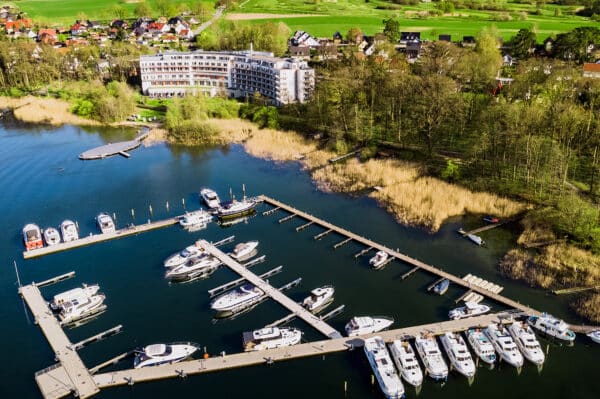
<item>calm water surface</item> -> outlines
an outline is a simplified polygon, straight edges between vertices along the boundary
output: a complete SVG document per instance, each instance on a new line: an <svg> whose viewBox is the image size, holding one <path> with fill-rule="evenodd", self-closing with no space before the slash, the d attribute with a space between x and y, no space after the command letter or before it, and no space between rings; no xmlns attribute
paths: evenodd
<svg viewBox="0 0 600 399"><path fill-rule="evenodd" d="M0 127L0 205L3 234L0 243L0 316L3 347L0 368L0 398L40 398L33 373L53 364L53 354L19 298L12 261L17 260L23 282L37 281L73 270L78 274L72 279L41 290L46 297L84 283L99 283L107 296L108 311L91 323L66 332L73 342L122 323L125 332L80 350L84 362L90 367L124 351L151 343L190 340L204 345L211 354L240 352L242 332L259 327L285 315L286 311L270 300L234 320L213 321L207 290L237 277L227 269L219 270L209 279L188 284L170 285L164 280L163 258L202 237L213 241L235 233L238 241L260 239L260 252L267 255L267 261L253 269L257 274L283 264L285 271L269 280L279 286L301 276L302 284L288 293L293 299L300 300L313 288L327 283L336 285L336 304L346 304L346 312L330 322L341 331L350 316L365 314L394 316L397 327L443 320L461 291L452 287L444 298L431 295L424 290L436 277L419 272L404 282L399 277L411 267L395 262L378 272L368 269L368 256L356 262L352 255L362 248L351 243L335 251L330 247L341 239L333 233L316 242L312 237L322 229L312 226L297 234L294 228L305 222L296 218L279 226L276 220L284 215L258 216L224 230L213 223L206 231L190 233L174 227L27 261L22 260L21 227L31 221L43 227L59 225L63 219L77 220L82 234L95 233L94 216L101 211L116 213L118 225L181 214L184 205L191 210L199 207L198 189L205 184L226 197L230 186L239 193L244 182L250 194L264 193L461 276L469 272L504 285L506 295L575 322L565 300L502 278L494 268L499 258L511 247L515 232L501 228L483 234L490 246L481 249L456 236L455 229L462 224L473 227L480 223L476 218L455 219L435 234L399 225L370 199L321 193L295 163L277 164L248 156L240 147L190 149L160 145L134 151L130 159L116 157L100 161L79 162L77 155L87 149L107 142L133 137L135 131L87 129L69 126L54 128L19 125L9 121ZM369 366L360 350L349 353L293 361L187 378L106 390L97 396L103 398L225 397L298 398L344 398L344 381L348 381L348 398L382 398L377 387L371 387ZM600 398L600 384L597 375L600 346L593 346L582 336L572 348L552 346L542 372L527 364L519 375L512 367L500 366L493 370L479 369L473 384L454 374L444 386L427 381L418 396L430 398L538 398ZM302 328L308 341L322 338L299 320L291 325ZM131 367L128 360L115 367ZM408 389L408 397L417 397L415 391Z"/></svg>

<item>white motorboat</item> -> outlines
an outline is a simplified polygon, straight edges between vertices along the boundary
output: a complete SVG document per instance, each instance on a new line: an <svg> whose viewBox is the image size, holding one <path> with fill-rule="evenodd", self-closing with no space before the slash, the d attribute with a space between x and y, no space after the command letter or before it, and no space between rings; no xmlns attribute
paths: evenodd
<svg viewBox="0 0 600 399"><path fill-rule="evenodd" d="M57 244L61 242L60 235L58 231L58 230L52 227L49 227L44 230L43 234L44 240L48 246L56 245Z"/></svg>
<svg viewBox="0 0 600 399"><path fill-rule="evenodd" d="M485 241L480 237L474 234L466 234L467 238L477 245L480 246L481 246L485 245Z"/></svg>
<svg viewBox="0 0 600 399"><path fill-rule="evenodd" d="M524 361L523 357L514 341L505 327L500 324L492 323L485 329L485 333L492 343L501 360L502 360L513 366L518 368L522 366Z"/></svg>
<svg viewBox="0 0 600 399"><path fill-rule="evenodd" d="M79 239L79 233L76 225L73 221L69 220L66 220L61 223L60 228L63 240L63 242L67 242L74 241L78 239Z"/></svg>
<svg viewBox="0 0 600 399"><path fill-rule="evenodd" d="M490 365L494 364L496 360L496 356L494 347L490 341L487 337L481 330L477 329L469 329L466 334L468 341L475 353L481 360Z"/></svg>
<svg viewBox="0 0 600 399"><path fill-rule="evenodd" d="M202 188L200 191L200 196L208 208L212 209L216 209L220 207L221 203L220 199L215 191L209 188Z"/></svg>
<svg viewBox="0 0 600 399"><path fill-rule="evenodd" d="M174 281L181 281L205 277L217 270L221 263L218 259L212 256L199 256L190 259L183 264L172 268L165 273L165 278Z"/></svg>
<svg viewBox="0 0 600 399"><path fill-rule="evenodd" d="M527 322L530 326L547 335L561 340L571 344L574 341L576 336L574 332L570 330L565 322L550 315L545 313L540 316L532 316L528 317Z"/></svg>
<svg viewBox="0 0 600 399"><path fill-rule="evenodd" d="M476 316L483 314L490 311L490 307L486 305L473 302L467 301L464 306L454 309L449 312L449 318L453 320Z"/></svg>
<svg viewBox="0 0 600 399"><path fill-rule="evenodd" d="M189 260L200 255L204 253L205 249L195 244L187 247L179 252L176 253L168 257L164 262L164 266L167 268L172 268L183 264Z"/></svg>
<svg viewBox="0 0 600 399"><path fill-rule="evenodd" d="M253 200L246 197L245 190L245 185L242 185L243 191L243 197L241 201L237 201L231 191L231 201L222 203L220 207L217 210L217 214L219 218L223 219L230 218L234 218L252 213L257 204L257 202Z"/></svg>
<svg viewBox="0 0 600 399"><path fill-rule="evenodd" d="M545 360L545 356L540 344L535 335L531 327L527 324L523 322L515 322L508 327L508 330L524 357L531 362L537 365L543 364Z"/></svg>
<svg viewBox="0 0 600 399"><path fill-rule="evenodd" d="M199 211L187 212L183 215L179 221L179 224L184 227L191 227L204 226L211 222L213 217L211 214L204 210L197 210Z"/></svg>
<svg viewBox="0 0 600 399"><path fill-rule="evenodd" d="M38 225L32 224L26 224L22 230L24 243L25 244L26 250L30 250L43 247L42 234L40 229Z"/></svg>
<svg viewBox="0 0 600 399"><path fill-rule="evenodd" d="M440 336L440 340L444 348L454 370L467 377L473 377L475 374L475 364L463 338L460 334L452 332L447 332Z"/></svg>
<svg viewBox="0 0 600 399"><path fill-rule="evenodd" d="M49 305L51 309L57 311L64 303L72 301L74 299L83 299L97 294L100 288L98 284L91 285L83 284L82 287L78 287L55 295Z"/></svg>
<svg viewBox="0 0 600 399"><path fill-rule="evenodd" d="M238 261L246 259L251 256L258 246L260 242L256 241L248 241L250 242L241 243L237 244L230 255L233 258Z"/></svg>
<svg viewBox="0 0 600 399"><path fill-rule="evenodd" d="M215 310L219 315L224 316L235 313L250 307L256 304L264 297L265 293L260 289L252 284L247 283L216 298L211 303L211 309Z"/></svg>
<svg viewBox="0 0 600 399"><path fill-rule="evenodd" d="M417 387L421 385L423 381L423 374L416 357L416 354L408 340L394 340L389 346L391 356L403 379L411 385Z"/></svg>
<svg viewBox="0 0 600 399"><path fill-rule="evenodd" d="M176 363L189 357L199 349L190 343L182 344L177 343L175 344L155 344L149 345L138 351L136 353L134 361L134 368L138 368L168 364Z"/></svg>
<svg viewBox="0 0 600 399"><path fill-rule="evenodd" d="M335 291L334 287L330 285L326 285L312 290L311 295L305 298L302 303L303 307L312 312L322 309L333 301L333 296Z"/></svg>
<svg viewBox="0 0 600 399"><path fill-rule="evenodd" d="M440 349L435 339L435 336L431 335L422 334L415 338L415 347L424 365L426 373L428 376L436 380L448 379L448 367L444 360Z"/></svg>
<svg viewBox="0 0 600 399"><path fill-rule="evenodd" d="M243 333L243 345L244 351L257 351L277 348L291 346L300 343L302 336L302 332L298 329L290 328L267 327L255 331Z"/></svg>
<svg viewBox="0 0 600 399"><path fill-rule="evenodd" d="M376 378L383 393L386 398L395 399L403 398L405 392L404 387L400 378L397 373L388 351L382 338L378 336L364 339L364 351Z"/></svg>
<svg viewBox="0 0 600 399"><path fill-rule="evenodd" d="M345 326L345 330L348 336L355 336L372 333L378 332L383 330L387 328L393 324L394 319L387 317L378 316L376 317L362 316L360 317L353 317Z"/></svg>
<svg viewBox="0 0 600 399"><path fill-rule="evenodd" d="M381 268L387 261L389 257L388 253L382 250L378 252L369 260L369 264L370 264L372 268L377 269Z"/></svg>
<svg viewBox="0 0 600 399"><path fill-rule="evenodd" d="M600 330L594 330L596 331L592 331L586 334L592 341L598 344L600 344Z"/></svg>
<svg viewBox="0 0 600 399"><path fill-rule="evenodd" d="M96 221L98 226L103 234L116 232L116 230L114 222L110 215L106 213L102 212L96 217Z"/></svg>

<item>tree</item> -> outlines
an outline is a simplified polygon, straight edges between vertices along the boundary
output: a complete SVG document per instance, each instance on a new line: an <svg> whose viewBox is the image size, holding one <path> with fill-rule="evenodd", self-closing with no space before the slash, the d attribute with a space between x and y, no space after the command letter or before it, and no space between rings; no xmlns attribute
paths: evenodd
<svg viewBox="0 0 600 399"><path fill-rule="evenodd" d="M127 16L128 12L129 11L122 6L117 4L114 4L114 5L110 7L108 11L109 15L116 17L118 19L123 19Z"/></svg>
<svg viewBox="0 0 600 399"><path fill-rule="evenodd" d="M400 38L401 33L400 32L400 24L397 19L390 18L383 20L384 26L383 32L386 37L390 43L397 43Z"/></svg>
<svg viewBox="0 0 600 399"><path fill-rule="evenodd" d="M135 16L139 18L147 17L151 17L153 13L153 11L151 7L147 2L143 1L136 4L134 11Z"/></svg>
<svg viewBox="0 0 600 399"><path fill-rule="evenodd" d="M512 56L518 59L528 59L531 55L531 49L533 49L537 41L535 33L534 33L528 29L524 28L518 31L517 35L512 38L509 43L511 47L511 52Z"/></svg>
<svg viewBox="0 0 600 399"><path fill-rule="evenodd" d="M348 31L346 35L346 38L348 42L358 44L363 40L363 32L357 27L353 27L348 30Z"/></svg>
<svg viewBox="0 0 600 399"><path fill-rule="evenodd" d="M590 58L590 54L588 54L588 46L600 42L600 29L593 27L579 27L569 32L558 34L553 45L553 53L555 57L565 60L574 61L581 63L588 61Z"/></svg>

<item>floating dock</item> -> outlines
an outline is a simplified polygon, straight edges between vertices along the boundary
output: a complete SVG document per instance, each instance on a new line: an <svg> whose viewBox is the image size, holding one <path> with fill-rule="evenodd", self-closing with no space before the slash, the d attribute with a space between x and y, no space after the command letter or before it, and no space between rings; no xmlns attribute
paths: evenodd
<svg viewBox="0 0 600 399"><path fill-rule="evenodd" d="M84 160L92 160L101 159L116 155L121 155L127 158L131 157L128 152L139 147L144 139L147 137L148 133L144 133L133 140L107 144L85 151L79 155L79 159Z"/></svg>
<svg viewBox="0 0 600 399"><path fill-rule="evenodd" d="M449 280L457 285L465 288L514 309L518 309L530 315L539 315L540 312L530 307L464 280L459 277L444 271L434 266L430 265L401 253L385 246L335 225L288 205L264 195L261 195L263 201L274 207L277 207L291 214L295 214L299 217L320 226L325 229L324 233L334 232L341 236L351 239L366 246L368 248L355 255L356 258L371 250L381 250L386 252L391 256L408 264L414 266L410 272L414 272L419 268L430 273Z"/></svg>

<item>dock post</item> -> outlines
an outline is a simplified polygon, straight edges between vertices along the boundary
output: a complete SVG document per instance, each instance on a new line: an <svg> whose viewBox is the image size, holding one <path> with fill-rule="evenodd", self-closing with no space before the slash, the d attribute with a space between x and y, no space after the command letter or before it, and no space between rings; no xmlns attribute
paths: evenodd
<svg viewBox="0 0 600 399"><path fill-rule="evenodd" d="M347 396L347 381L344 381L344 396Z"/></svg>
<svg viewBox="0 0 600 399"><path fill-rule="evenodd" d="M153 209L151 205L149 205L149 212L151 217L153 217Z"/></svg>
<svg viewBox="0 0 600 399"><path fill-rule="evenodd" d="M168 214L169 212L169 203L170 202L166 201L166 210Z"/></svg>
<svg viewBox="0 0 600 399"><path fill-rule="evenodd" d="M116 225L117 217L116 219L116 214L117 213L113 212L113 220Z"/></svg>
<svg viewBox="0 0 600 399"><path fill-rule="evenodd" d="M135 212L133 208L131 209L132 223L135 223Z"/></svg>
<svg viewBox="0 0 600 399"><path fill-rule="evenodd" d="M182 204L184 211L186 210L185 201L184 197L183 199L182 197Z"/></svg>

